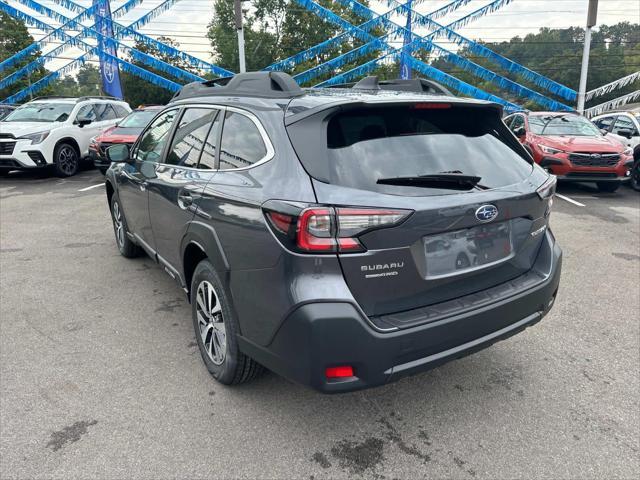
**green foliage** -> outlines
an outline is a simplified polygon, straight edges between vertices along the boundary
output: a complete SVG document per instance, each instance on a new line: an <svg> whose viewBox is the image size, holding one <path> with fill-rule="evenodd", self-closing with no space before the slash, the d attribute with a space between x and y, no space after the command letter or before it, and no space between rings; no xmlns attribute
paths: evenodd
<svg viewBox="0 0 640 480"><path fill-rule="evenodd" d="M564 29L541 28L537 34L528 34L522 38L517 36L507 42L493 43L480 42L500 54L566 86L578 90L584 38L584 29L572 27ZM593 32L587 86L587 90L592 89L615 80L640 69L640 25L623 22L612 26L603 25ZM434 66L480 88L521 104L527 108L540 109L537 105L531 102L523 104L523 100L498 89L489 82L481 80L442 59L434 61ZM458 53L480 65L548 96L553 96L518 76L510 74L486 59L475 55L463 47ZM638 88L637 83L595 99L590 104L597 104L620 96Z"/></svg>
<svg viewBox="0 0 640 480"><path fill-rule="evenodd" d="M0 12L0 59L4 60L12 56L32 44L34 40L24 23L15 19L4 12ZM7 88L0 90L0 100L2 100L34 83L48 73L46 69L41 66L27 77L22 78ZM40 57L42 52L36 51L28 56L16 65L2 72L2 76L5 77ZM37 93L43 96L52 90L48 88Z"/></svg>
<svg viewBox="0 0 640 480"><path fill-rule="evenodd" d="M75 76L67 76L59 80L54 84L53 89L56 95L70 96L73 97L80 96L97 95L101 95L101 81L99 68L88 63L83 65Z"/></svg>

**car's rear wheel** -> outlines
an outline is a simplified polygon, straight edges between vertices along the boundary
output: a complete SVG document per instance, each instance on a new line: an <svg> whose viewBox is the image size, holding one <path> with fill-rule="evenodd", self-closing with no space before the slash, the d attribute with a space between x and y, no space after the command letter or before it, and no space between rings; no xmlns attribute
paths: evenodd
<svg viewBox="0 0 640 480"><path fill-rule="evenodd" d="M196 266L191 285L191 294L192 316L195 334L202 358L209 372L218 381L227 385L242 383L250 380L262 373L263 367L252 359L243 354L239 349L237 338L239 331L238 325L221 282L211 263L205 259Z"/></svg>
<svg viewBox="0 0 640 480"><path fill-rule="evenodd" d="M140 254L140 248L130 240L127 234L127 229L126 220L117 196L114 194L111 200L111 213L116 241L117 247L122 255L127 258L134 258Z"/></svg>
<svg viewBox="0 0 640 480"><path fill-rule="evenodd" d="M640 159L637 159L634 163L631 172L630 185L634 190L639 191L640 191Z"/></svg>
<svg viewBox="0 0 640 480"><path fill-rule="evenodd" d="M54 151L54 165L56 174L61 177L67 177L75 175L79 171L80 161L79 154L75 148L75 147L67 143L64 143L57 145Z"/></svg>
<svg viewBox="0 0 640 480"><path fill-rule="evenodd" d="M617 191L621 184L621 182L617 182L615 181L613 182L597 182L597 186L599 191L608 193L612 193L616 191Z"/></svg>

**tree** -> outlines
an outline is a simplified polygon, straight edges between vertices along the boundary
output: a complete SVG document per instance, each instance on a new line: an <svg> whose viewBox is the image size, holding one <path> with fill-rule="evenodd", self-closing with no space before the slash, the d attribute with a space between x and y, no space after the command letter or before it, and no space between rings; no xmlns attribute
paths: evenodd
<svg viewBox="0 0 640 480"><path fill-rule="evenodd" d="M30 45L34 42L34 38L30 35L26 26L22 21L15 19L4 12L0 12L0 59L4 60L9 58ZM26 88L49 73L43 66L39 66L36 70L4 89L0 90L0 101ZM3 71L1 76L5 77L35 60L41 56L41 52L38 50L31 53L15 65ZM38 91L38 95L46 94L49 89Z"/></svg>
<svg viewBox="0 0 640 480"><path fill-rule="evenodd" d="M134 74L126 72L121 72L121 79L124 92L125 100L133 107L143 104L165 104L170 101L174 93L164 88L148 82ZM157 47L140 42L136 42L133 48L179 68L188 70L188 66L183 62L171 56L160 52ZM186 83L184 80L175 78L165 73L152 68L140 62L130 62L133 64L151 72L180 84ZM167 37L159 37L158 40L174 48L179 49L179 43Z"/></svg>
<svg viewBox="0 0 640 480"><path fill-rule="evenodd" d="M99 68L88 63L83 65L75 76L68 75L58 80L55 84L54 89L57 95L69 96L74 97L80 96L97 95L101 95L101 80Z"/></svg>
<svg viewBox="0 0 640 480"><path fill-rule="evenodd" d="M584 36L584 29L571 27L563 29L541 28L537 34L529 34L523 37L516 36L507 42L493 43L480 42L496 52L532 70L571 88L577 90L579 82ZM615 80L638 70L640 66L637 55L640 47L640 25L623 22L612 26L603 25L593 32L587 90L592 89ZM443 59L437 59L433 65L438 68L480 88L531 109L541 109L539 105L522 99L500 89L490 82L479 79ZM479 57L463 47L458 53L480 65L552 98L568 103L566 99L559 98L517 75L508 72L483 57ZM601 103L638 89L637 83L594 99L591 103Z"/></svg>

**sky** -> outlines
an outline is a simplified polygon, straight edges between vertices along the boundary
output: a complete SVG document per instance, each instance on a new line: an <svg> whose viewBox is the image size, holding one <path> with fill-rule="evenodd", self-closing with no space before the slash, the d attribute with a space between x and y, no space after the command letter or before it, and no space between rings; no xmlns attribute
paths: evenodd
<svg viewBox="0 0 640 480"><path fill-rule="evenodd" d="M495 41L507 40L514 36L537 32L541 27L562 28L573 26L584 27L586 20L588 0L512 0L508 5L493 13L476 21L457 31L468 38ZM212 61L210 44L206 37L207 27L213 16L213 0L179 0L173 7L140 30L151 37L168 36L180 43L182 50L207 61ZM640 0L599 0L598 24L613 24L624 21L640 24ZM126 26L163 2L160 0L144 0L142 4L117 20ZM471 0L467 5L438 20L441 24L447 24L489 3L492 0ZM59 68L81 54L81 50L70 48L64 52L63 57L50 62L46 66L50 69ZM414 9L425 15L452 0L422 0ZM30 10L15 0L1 0L55 27L58 23ZM40 0L41 4L70 17L75 15L51 0ZM379 13L388 11L387 1L370 0L371 8ZM36 40L43 38L43 32L36 29L29 29ZM111 7L114 12L125 0L112 0ZM79 4L89 7L92 0L73 0ZM44 53L58 46L59 42L50 44L43 49ZM445 40L437 43L446 48L456 48ZM403 17L395 17L395 21L404 24ZM426 34L429 30L417 30L417 32Z"/></svg>

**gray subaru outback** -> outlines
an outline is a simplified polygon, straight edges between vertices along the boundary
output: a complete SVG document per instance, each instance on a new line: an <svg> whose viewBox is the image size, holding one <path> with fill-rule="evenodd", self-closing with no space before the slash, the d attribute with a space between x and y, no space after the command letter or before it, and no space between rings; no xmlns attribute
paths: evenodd
<svg viewBox="0 0 640 480"><path fill-rule="evenodd" d="M561 251L548 227L556 180L537 166L502 121L500 105L453 96L435 83L424 80L379 82L374 78L332 89L301 89L287 74L263 71L185 86L146 128L132 148L118 144L107 149L112 164L106 175L106 188L118 249L127 258L145 251L183 288L191 302L193 326L204 363L214 378L225 385L245 382L267 368L287 378L325 392L343 392L384 384L474 352L539 322L550 310L557 294L561 268Z"/></svg>

